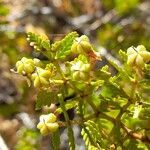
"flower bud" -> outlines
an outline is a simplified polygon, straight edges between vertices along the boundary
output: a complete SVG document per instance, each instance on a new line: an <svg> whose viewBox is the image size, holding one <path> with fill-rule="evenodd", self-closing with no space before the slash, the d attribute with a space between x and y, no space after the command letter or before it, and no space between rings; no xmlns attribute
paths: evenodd
<svg viewBox="0 0 150 150"><path fill-rule="evenodd" d="M42 135L46 135L50 133L55 132L59 127L58 123L56 121L57 118L56 117L53 113L51 113L47 115L41 115L40 117L40 121L37 126L38 130L39 128Z"/></svg>
<svg viewBox="0 0 150 150"><path fill-rule="evenodd" d="M35 58L33 59L33 60L36 67L40 67L44 65L42 63L39 59Z"/></svg>
<svg viewBox="0 0 150 150"><path fill-rule="evenodd" d="M90 43L86 41L82 41L80 44L82 49L86 51L87 49L87 51L90 50L91 50L91 44Z"/></svg>
<svg viewBox="0 0 150 150"><path fill-rule="evenodd" d="M127 64L131 66L134 65L137 54L135 53L132 54L128 56Z"/></svg>
<svg viewBox="0 0 150 150"><path fill-rule="evenodd" d="M25 75L32 74L33 73L35 69L35 65L33 60L32 59L28 59L24 57L21 59L21 60L16 63L16 68L18 73Z"/></svg>
<svg viewBox="0 0 150 150"><path fill-rule="evenodd" d="M145 63L148 63L150 60L150 52L146 51L139 51L139 53L143 59Z"/></svg>
<svg viewBox="0 0 150 150"><path fill-rule="evenodd" d="M142 45L138 45L136 49L138 50L136 51L146 51L146 48Z"/></svg>
<svg viewBox="0 0 150 150"><path fill-rule="evenodd" d="M73 61L71 69L73 71L81 71L86 72L90 71L90 67L91 69L90 64L86 63L83 63L83 62L79 60L80 61L78 61L74 63Z"/></svg>
<svg viewBox="0 0 150 150"><path fill-rule="evenodd" d="M85 72L89 72L91 68L90 64L83 64L80 69L81 71Z"/></svg>
<svg viewBox="0 0 150 150"><path fill-rule="evenodd" d="M133 47L129 47L127 50L127 54L128 56L132 54L135 54L136 52L134 48Z"/></svg>
<svg viewBox="0 0 150 150"><path fill-rule="evenodd" d="M81 40L89 42L89 38L85 35L82 35L80 38Z"/></svg>
<svg viewBox="0 0 150 150"><path fill-rule="evenodd" d="M35 87L41 87L45 86L46 87L50 84L49 80L51 76L51 72L49 70L45 70L39 67L37 67L36 70L36 72L32 74L31 78L33 82Z"/></svg>
<svg viewBox="0 0 150 150"><path fill-rule="evenodd" d="M137 45L137 48L132 47L128 48L127 53L128 57L127 64L131 66L136 66L140 68L143 68L146 62L147 64L150 60L150 52L146 51L146 49L143 45L139 45L138 47Z"/></svg>
<svg viewBox="0 0 150 150"><path fill-rule="evenodd" d="M142 57L140 57L142 56L138 54L135 61L135 64L141 68L145 67L144 66L144 61Z"/></svg>
<svg viewBox="0 0 150 150"><path fill-rule="evenodd" d="M87 36L84 35L75 39L72 45L71 50L73 53L78 54L85 53L92 50L92 47Z"/></svg>
<svg viewBox="0 0 150 150"><path fill-rule="evenodd" d="M72 68L71 66L72 76L73 80L87 80L88 78L88 72L89 72L91 68L90 64L82 62L83 61L78 60L77 62L72 62Z"/></svg>
<svg viewBox="0 0 150 150"><path fill-rule="evenodd" d="M34 87L40 87L41 85L40 78L38 77L36 77L34 81Z"/></svg>
<svg viewBox="0 0 150 150"><path fill-rule="evenodd" d="M74 80L78 80L76 81L81 80L87 80L88 78L88 74L84 72L76 71L72 74L73 81Z"/></svg>

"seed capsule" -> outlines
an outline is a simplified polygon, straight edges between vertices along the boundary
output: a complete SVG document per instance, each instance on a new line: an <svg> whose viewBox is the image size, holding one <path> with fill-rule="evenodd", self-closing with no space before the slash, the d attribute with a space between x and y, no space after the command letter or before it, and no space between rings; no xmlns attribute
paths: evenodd
<svg viewBox="0 0 150 150"><path fill-rule="evenodd" d="M142 56L138 54L135 61L136 65L142 68L144 67L144 61L142 57L140 57Z"/></svg>
<svg viewBox="0 0 150 150"><path fill-rule="evenodd" d="M135 53L132 54L128 56L127 64L132 66L135 62L135 61L137 54Z"/></svg>
<svg viewBox="0 0 150 150"><path fill-rule="evenodd" d="M83 72L77 71L73 73L72 76L73 80L78 80L76 81L83 80L87 80L88 76L85 72Z"/></svg>
<svg viewBox="0 0 150 150"><path fill-rule="evenodd" d="M37 67L36 70L36 72L32 74L31 78L32 82L33 80L34 86L38 88L39 87L46 87L50 84L49 80L51 76L51 72L49 70L45 70L39 67Z"/></svg>
<svg viewBox="0 0 150 150"><path fill-rule="evenodd" d="M55 132L59 127L58 123L56 121L57 118L56 117L53 113L51 113L47 115L41 115L40 117L40 121L37 126L38 130L39 128L42 135L46 135L50 133Z"/></svg>
<svg viewBox="0 0 150 150"><path fill-rule="evenodd" d="M150 52L146 51L139 51L139 53L142 57L145 63L148 63L150 60Z"/></svg>
<svg viewBox="0 0 150 150"><path fill-rule="evenodd" d="M21 59L21 60L16 63L16 68L18 73L25 75L26 73L26 75L31 74L33 73L35 69L35 65L33 60L32 59L28 59L24 57Z"/></svg>
<svg viewBox="0 0 150 150"><path fill-rule="evenodd" d="M72 76L73 80L87 80L88 78L88 72L90 71L91 67L91 65L87 63L85 63L80 60L77 61L73 62L72 61L71 73L72 71Z"/></svg>
<svg viewBox="0 0 150 150"><path fill-rule="evenodd" d="M137 48L132 47L128 48L127 53L128 57L127 64L131 66L136 66L140 68L143 68L146 62L147 64L150 60L150 52L146 51L146 49L143 45L139 45L138 47L137 45Z"/></svg>
<svg viewBox="0 0 150 150"><path fill-rule="evenodd" d="M75 39L73 45L72 43L71 51L76 54L80 54L83 53L83 54L92 50L92 47L87 36L83 35L82 36Z"/></svg>

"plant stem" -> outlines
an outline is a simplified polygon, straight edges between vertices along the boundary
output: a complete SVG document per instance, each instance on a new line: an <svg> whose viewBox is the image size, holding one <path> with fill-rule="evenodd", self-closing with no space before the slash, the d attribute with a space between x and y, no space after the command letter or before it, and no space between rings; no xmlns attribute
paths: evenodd
<svg viewBox="0 0 150 150"><path fill-rule="evenodd" d="M65 105L62 94L58 94L58 97L60 105L64 114L65 119L67 124L66 124L68 128L68 138L69 142L70 150L75 150L75 146L74 137L73 131L71 125L68 114L66 110Z"/></svg>

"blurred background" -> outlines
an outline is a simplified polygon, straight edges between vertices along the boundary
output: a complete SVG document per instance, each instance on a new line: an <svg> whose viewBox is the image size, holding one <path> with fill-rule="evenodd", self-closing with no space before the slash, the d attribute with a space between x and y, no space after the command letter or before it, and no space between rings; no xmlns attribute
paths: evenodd
<svg viewBox="0 0 150 150"><path fill-rule="evenodd" d="M118 52L120 49L125 50L132 45L135 46L142 44L150 51L150 0L0 0L0 150L49 150L51 144L48 136L44 137L41 136L36 128L40 111L35 111L35 106L36 92L32 87L28 87L25 79L11 72L10 69L14 68L16 61L24 56L45 59L41 54L35 53L26 40L26 32L45 33L51 41L57 40L63 37L67 33L74 30L80 34L86 34L97 49L102 54L105 60L109 56L119 59ZM80 129L75 126L74 128L77 146L77 150L84 150L84 145L80 137ZM66 131L62 129L61 142L62 140L61 150L67 150L67 145L66 143L67 137L65 133Z"/></svg>

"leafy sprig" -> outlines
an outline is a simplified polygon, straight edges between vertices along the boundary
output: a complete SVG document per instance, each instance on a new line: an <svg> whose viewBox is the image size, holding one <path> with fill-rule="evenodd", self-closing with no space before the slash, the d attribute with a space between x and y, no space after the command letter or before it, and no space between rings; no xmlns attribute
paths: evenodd
<svg viewBox="0 0 150 150"><path fill-rule="evenodd" d="M111 59L107 60L109 64L95 69L97 62L101 60L99 55L94 50L87 36L84 35L79 38L77 32L71 32L61 40L51 44L47 37L28 32L28 40L33 47L47 56L49 60L41 65L42 61L38 62L32 59L24 58L17 62L16 67L17 72L27 77L38 90L38 98L36 102L36 108L40 109L46 106L50 108L50 114L44 115L45 120L42 120L38 125L38 127L43 134L51 134L52 138L52 146L55 150L59 149L60 142L59 136L58 127L66 127L68 130L68 136L69 146L71 150L75 150L75 140L72 126L76 124L82 128L81 133L86 146L89 150L118 149L137 149L141 147L144 149L149 149L150 136L149 131L150 118L148 114L150 110L149 87L150 68L149 64L150 60L150 53L144 46L140 45L136 47L131 46L126 52L122 51L119 52L122 59L119 63ZM71 121L68 112L71 109L75 110L75 116ZM63 114L65 119L62 121L59 120L59 114ZM51 110L51 105L55 106L55 110ZM115 69L115 73L111 71Z"/></svg>

